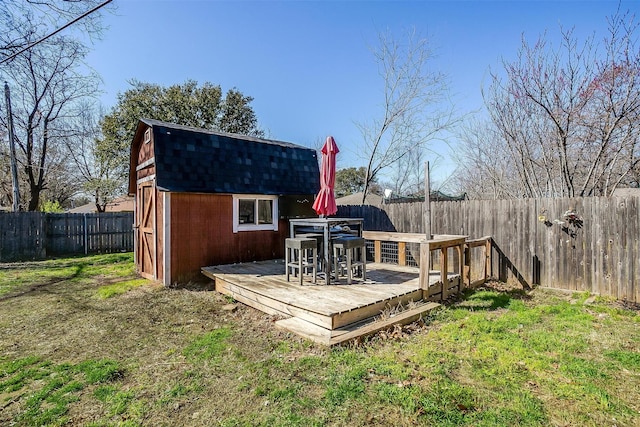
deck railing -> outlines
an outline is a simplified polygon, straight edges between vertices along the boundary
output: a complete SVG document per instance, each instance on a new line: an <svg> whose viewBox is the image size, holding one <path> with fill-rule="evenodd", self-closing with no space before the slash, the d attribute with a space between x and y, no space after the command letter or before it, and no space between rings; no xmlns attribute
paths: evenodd
<svg viewBox="0 0 640 427"><path fill-rule="evenodd" d="M432 239L427 239L426 235L417 233L404 233L364 231L363 236L367 241L367 245L372 254L373 261L377 263L392 263L402 266L413 266L419 268L420 286L426 299L434 299L443 300L453 293L459 292L465 287L474 287L485 282L489 276L491 263L491 237L486 237L479 239L467 240L466 236L456 235L434 235ZM471 275L477 264L471 261L478 258L477 247L483 250L482 276L478 279ZM435 286L430 285L429 278L436 264L440 274L439 280Z"/></svg>
<svg viewBox="0 0 640 427"><path fill-rule="evenodd" d="M467 287L474 288L483 284L492 276L492 261L491 257L492 251L492 238L488 236L476 239L467 239L465 243L465 276ZM476 277L471 273L480 269L482 273ZM476 253L481 250L480 254Z"/></svg>

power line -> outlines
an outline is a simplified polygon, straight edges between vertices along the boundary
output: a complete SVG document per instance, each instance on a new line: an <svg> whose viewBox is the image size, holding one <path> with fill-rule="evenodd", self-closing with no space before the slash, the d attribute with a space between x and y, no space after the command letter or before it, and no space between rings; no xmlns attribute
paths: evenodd
<svg viewBox="0 0 640 427"><path fill-rule="evenodd" d="M13 59L24 52L45 41L51 37L62 31L78 21L103 7L114 0L106 0L104 2L74 19L58 29L25 47L19 51L1 60L0 61L0 65Z"/></svg>

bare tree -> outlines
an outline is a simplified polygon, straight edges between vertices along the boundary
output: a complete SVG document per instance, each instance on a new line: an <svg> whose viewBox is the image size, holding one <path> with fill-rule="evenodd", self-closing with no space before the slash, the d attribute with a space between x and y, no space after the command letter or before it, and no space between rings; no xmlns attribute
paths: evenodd
<svg viewBox="0 0 640 427"><path fill-rule="evenodd" d="M543 34L533 46L523 40L517 61L511 62L503 61L504 77L494 73L485 101L491 120L491 140L466 144L464 160L490 169L472 173L485 179L497 179L496 186L501 189L495 195L517 197L546 197L610 195L617 186L633 184L640 165L640 52L637 45L636 26L633 16L618 13L609 19L609 32L601 43L596 43L594 35L579 43L572 30L561 30L561 41L558 47L552 46ZM504 167L510 172L499 177L491 163L495 160L500 163L503 157L509 161Z"/></svg>
<svg viewBox="0 0 640 427"><path fill-rule="evenodd" d="M481 120L476 119L468 122L460 131L459 139L461 148L454 153L454 157L458 164L454 178L456 191L463 191L472 199L497 199L521 197L522 191L513 183L518 182L516 169L512 167L505 145L497 143L500 135L491 121Z"/></svg>
<svg viewBox="0 0 640 427"><path fill-rule="evenodd" d="M363 196L363 204L369 190L369 186L383 170L397 164L400 160L424 148L454 122L452 106L447 101L447 80L445 75L428 68L433 55L427 39L419 37L414 31L408 34L404 44L397 41L387 32L379 34L379 45L374 52L380 75L384 83L382 108L381 116L370 121L357 124L363 139L362 151L367 157L366 175Z"/></svg>
<svg viewBox="0 0 640 427"><path fill-rule="evenodd" d="M28 46L39 38L51 32L100 4L102 0L1 0L0 5L0 26L3 30L3 36L0 42L0 58L8 56ZM97 11L86 16L67 31L67 35L74 30L98 39L104 29L101 13ZM29 17L30 25L26 26L23 17Z"/></svg>
<svg viewBox="0 0 640 427"><path fill-rule="evenodd" d="M430 156L430 168L433 173L442 158L438 153L434 153L423 147L416 146L408 151L405 156L400 159L390 168L389 181L382 185L387 189L391 189L393 193L398 196L415 196L424 195L425 163ZM435 188L438 184L431 179L431 189Z"/></svg>
<svg viewBox="0 0 640 427"><path fill-rule="evenodd" d="M79 179L75 165L69 161L69 154L64 144L58 143L49 145L47 157L47 175L46 184L40 195L40 208L42 208L43 204L49 202L58 204L62 208L72 208L73 200L83 193L82 188L82 183Z"/></svg>
<svg viewBox="0 0 640 427"><path fill-rule="evenodd" d="M0 76L9 81L15 102L13 107L19 165L21 166L21 177L27 182L29 199L27 209L32 211L38 209L42 192L46 189L49 176L63 169L54 165L52 155L64 147L64 139L71 133L76 132L68 126L76 111L75 104L81 100L96 95L99 80L96 74L83 65L83 61L88 51L86 47L72 37L64 36L56 36L27 50L3 65ZM30 44L42 36L42 22L38 20L39 14L27 9L23 15L18 16L14 10L4 8L2 17L11 23L10 31L0 33L0 45L5 47L18 40ZM6 127L6 117L1 117L1 124ZM23 13L23 9L17 8L18 12ZM6 13L13 13L8 19Z"/></svg>
<svg viewBox="0 0 640 427"><path fill-rule="evenodd" d="M87 102L81 104L72 127L77 131L69 134L66 140L68 152L76 168L76 175L83 193L91 196L98 212L104 212L107 204L125 192L125 186L126 182L121 179L120 170L117 157L106 154L99 145L101 140L100 123L105 114L97 109L91 104Z"/></svg>

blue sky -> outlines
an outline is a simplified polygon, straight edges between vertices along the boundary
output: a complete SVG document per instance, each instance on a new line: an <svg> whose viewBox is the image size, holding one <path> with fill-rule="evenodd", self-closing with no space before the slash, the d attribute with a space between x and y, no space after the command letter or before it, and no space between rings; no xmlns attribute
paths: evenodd
<svg viewBox="0 0 640 427"><path fill-rule="evenodd" d="M118 12L105 16L109 27L102 40L95 43L88 62L104 79L102 105L108 109L115 104L117 94L126 90L130 79L168 85L191 79L220 85L224 91L234 87L254 98L253 106L260 124L271 138L315 147L328 135L333 135L341 150L337 167L361 166L366 163L358 154L361 138L354 123L381 114L382 84L370 49L377 44L378 33L388 29L399 38L405 30L413 28L431 40L436 54L431 66L449 76L451 95L460 114L482 109L481 87L488 82L488 70L499 70L501 58L514 59L523 37L532 42L547 30L549 40L557 40L560 25L574 29L579 38L594 33L598 39L604 37L607 26L606 17L614 13L618 5L617 1L338 1L311 2L304 1L126 0L114 0ZM452 137L447 144L434 144L431 148L444 158L434 172L435 180L443 180L456 166L447 158L458 142ZM622 1L621 8L636 13L640 2Z"/></svg>

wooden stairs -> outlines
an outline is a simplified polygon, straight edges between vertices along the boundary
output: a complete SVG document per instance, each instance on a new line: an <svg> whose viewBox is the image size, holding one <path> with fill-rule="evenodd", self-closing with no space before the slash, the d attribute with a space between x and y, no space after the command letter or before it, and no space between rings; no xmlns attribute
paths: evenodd
<svg viewBox="0 0 640 427"><path fill-rule="evenodd" d="M275 326L297 334L318 343L329 346L339 345L353 340L371 335L395 325L405 325L417 321L423 317L429 312L441 306L434 302L416 302L414 307L393 313L401 305L392 306L396 303L390 300L387 304L390 308L391 314L366 317L360 320L344 326L334 329L327 329L296 317L292 317L275 322Z"/></svg>

